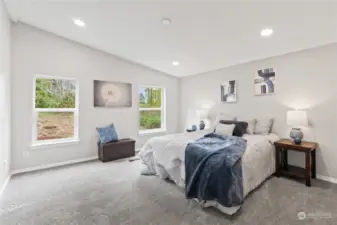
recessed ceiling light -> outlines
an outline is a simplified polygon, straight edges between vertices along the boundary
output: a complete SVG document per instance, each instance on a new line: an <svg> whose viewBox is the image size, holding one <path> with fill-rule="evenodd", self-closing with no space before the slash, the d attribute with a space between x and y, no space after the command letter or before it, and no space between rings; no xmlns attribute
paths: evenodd
<svg viewBox="0 0 337 225"><path fill-rule="evenodd" d="M164 18L163 20L162 18L162 24L165 25L169 25L173 22L168 18Z"/></svg>
<svg viewBox="0 0 337 225"><path fill-rule="evenodd" d="M73 23L78 26L81 27L85 27L86 25L84 21L80 19L76 18L74 20L73 18Z"/></svg>
<svg viewBox="0 0 337 225"><path fill-rule="evenodd" d="M273 30L269 28L265 28L267 29L263 29L260 34L262 37L267 37L272 35L273 34Z"/></svg>
<svg viewBox="0 0 337 225"><path fill-rule="evenodd" d="M172 64L174 66L178 66L180 63L177 61L173 61Z"/></svg>

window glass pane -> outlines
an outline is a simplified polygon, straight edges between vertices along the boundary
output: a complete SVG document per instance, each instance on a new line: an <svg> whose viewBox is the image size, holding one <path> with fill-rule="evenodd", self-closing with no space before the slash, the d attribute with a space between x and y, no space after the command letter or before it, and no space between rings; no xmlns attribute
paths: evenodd
<svg viewBox="0 0 337 225"><path fill-rule="evenodd" d="M76 85L75 81L71 80L52 79L40 78L36 78L36 92L35 94L36 98L35 102L36 108L75 108L75 103Z"/></svg>
<svg viewBox="0 0 337 225"><path fill-rule="evenodd" d="M147 111L140 111L140 130L154 129L158 129L161 128L161 111L157 110L151 110Z"/></svg>
<svg viewBox="0 0 337 225"><path fill-rule="evenodd" d="M162 92L161 88L149 88L141 87L139 93L139 107L142 108L160 108L161 106L161 98Z"/></svg>
<svg viewBox="0 0 337 225"><path fill-rule="evenodd" d="M58 139L74 137L74 113L72 112L39 112L38 114L37 127L37 140L45 140Z"/></svg>

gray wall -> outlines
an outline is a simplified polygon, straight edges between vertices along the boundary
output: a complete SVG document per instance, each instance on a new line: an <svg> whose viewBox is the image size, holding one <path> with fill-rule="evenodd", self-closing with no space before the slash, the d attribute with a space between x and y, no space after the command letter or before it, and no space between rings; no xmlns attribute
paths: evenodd
<svg viewBox="0 0 337 225"><path fill-rule="evenodd" d="M10 88L10 45L11 47L10 39L10 35L11 23L7 14L4 3L2 0L0 2L0 188L1 188L9 174L10 152Z"/></svg>
<svg viewBox="0 0 337 225"><path fill-rule="evenodd" d="M278 133L281 137L288 137L289 128L286 124L286 112L290 109L302 109L307 110L311 126L304 130L306 140L316 140L320 147L317 154L317 169L319 174L332 177L337 179L337 145L336 140L337 110L337 43L325 46L294 53L230 67L219 70L197 75L183 78L180 85L181 95L181 110L180 127L181 131L185 129L193 124L197 123L195 110L201 107L202 104L210 104L215 106L211 110L212 115L220 111L231 113L246 118L252 118L273 117L275 120L274 132ZM276 94L269 96L254 96L254 87L253 82L254 74L259 69L271 67L276 70ZM224 81L233 79L237 80L237 103L220 103L220 84ZM304 161L303 155L293 153L289 155L289 162L296 165L303 165Z"/></svg>
<svg viewBox="0 0 337 225"><path fill-rule="evenodd" d="M134 64L104 53L64 39L21 23L12 26L13 50L13 84L12 93L14 97L12 103L12 169L14 170L84 158L93 156L97 156L96 135L95 127L109 124L114 121L119 137L128 137L136 139L138 147L152 136L139 137L138 133L139 115L137 106L139 85L154 85L166 87L167 107L167 127L168 133L178 132L178 100L179 80L174 77ZM49 148L31 149L32 126L31 122L32 114L33 74L39 74L68 77L74 77L79 79L80 89L79 133L80 143L73 145ZM93 83L94 79L101 80L127 82L132 83L133 101L132 108L105 109L93 107Z"/></svg>

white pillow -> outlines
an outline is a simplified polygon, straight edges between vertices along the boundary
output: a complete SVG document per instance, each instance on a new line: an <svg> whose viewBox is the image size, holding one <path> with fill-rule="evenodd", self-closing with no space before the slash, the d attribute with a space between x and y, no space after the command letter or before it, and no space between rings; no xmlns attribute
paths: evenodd
<svg viewBox="0 0 337 225"><path fill-rule="evenodd" d="M254 134L268 135L271 132L273 124L273 119L271 118L267 119L258 119L256 122L255 131L254 129Z"/></svg>
<svg viewBox="0 0 337 225"><path fill-rule="evenodd" d="M232 136L234 128L235 128L235 124L230 124L230 125L218 123L215 128L215 132L213 133L223 136Z"/></svg>

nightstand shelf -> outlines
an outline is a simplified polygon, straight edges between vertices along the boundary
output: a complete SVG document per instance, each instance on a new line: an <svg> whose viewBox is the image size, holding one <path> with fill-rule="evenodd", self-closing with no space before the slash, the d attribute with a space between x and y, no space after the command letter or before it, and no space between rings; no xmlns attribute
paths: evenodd
<svg viewBox="0 0 337 225"><path fill-rule="evenodd" d="M311 185L311 178L316 178L316 149L318 144L314 142L310 142L302 141L302 143L298 145L293 143L293 141L289 139L282 139L274 143L276 151L276 172L275 174L277 177L282 176L286 176L297 179L303 179L306 181L306 185L310 187ZM297 166L288 165L288 154L287 154L289 150L301 152L305 153L305 168L295 167Z"/></svg>
<svg viewBox="0 0 337 225"><path fill-rule="evenodd" d="M288 168L281 168L279 172L280 175L283 176L291 177L291 178L304 180L306 179L305 172L306 170L303 168L295 166L289 165L288 164Z"/></svg>

